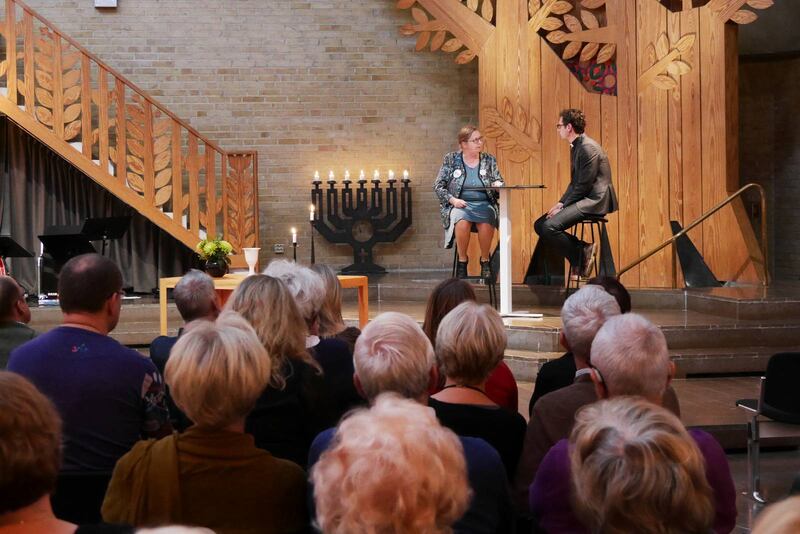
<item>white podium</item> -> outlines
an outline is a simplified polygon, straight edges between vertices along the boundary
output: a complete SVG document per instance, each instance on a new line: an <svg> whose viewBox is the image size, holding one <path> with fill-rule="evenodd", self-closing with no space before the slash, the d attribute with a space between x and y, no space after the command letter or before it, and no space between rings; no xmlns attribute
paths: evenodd
<svg viewBox="0 0 800 534"><path fill-rule="evenodd" d="M509 194L514 191L534 189L544 189L545 185L503 185L488 188L499 191L499 243L500 265L500 294L499 299L501 316L510 317L541 318L543 314L539 313L513 312L512 303L511 244L512 224L509 206ZM486 190L487 188L464 188L461 190Z"/></svg>

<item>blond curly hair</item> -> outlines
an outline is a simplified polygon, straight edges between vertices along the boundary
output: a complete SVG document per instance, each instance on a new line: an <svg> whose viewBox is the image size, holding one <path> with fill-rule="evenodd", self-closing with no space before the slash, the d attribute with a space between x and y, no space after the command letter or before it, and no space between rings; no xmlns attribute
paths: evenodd
<svg viewBox="0 0 800 534"><path fill-rule="evenodd" d="M397 534L435 534L452 532L451 525L462 516L468 506L471 494L462 445L453 432L441 426L430 408L392 393L379 395L372 408L356 411L340 424L332 446L323 454L312 470L318 525L325 534L361 534L374 533Z"/></svg>

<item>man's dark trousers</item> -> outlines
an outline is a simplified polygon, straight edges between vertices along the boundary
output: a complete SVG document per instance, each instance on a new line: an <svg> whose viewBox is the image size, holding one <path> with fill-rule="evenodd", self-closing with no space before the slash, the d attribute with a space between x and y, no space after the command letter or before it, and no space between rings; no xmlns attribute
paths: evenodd
<svg viewBox="0 0 800 534"><path fill-rule="evenodd" d="M574 203L565 207L555 215L548 219L546 213L534 222L534 229L541 239L554 248L563 256L567 258L573 267L580 266L582 261L583 248L587 244L565 231L581 221L584 216Z"/></svg>

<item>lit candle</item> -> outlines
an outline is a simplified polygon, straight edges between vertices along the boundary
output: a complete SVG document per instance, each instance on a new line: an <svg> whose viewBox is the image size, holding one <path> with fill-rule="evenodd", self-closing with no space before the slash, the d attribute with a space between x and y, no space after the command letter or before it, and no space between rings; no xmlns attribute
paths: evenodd
<svg viewBox="0 0 800 534"><path fill-rule="evenodd" d="M311 204L309 209L310 215L309 214L309 219L312 223L315 219L315 208L314 204Z"/></svg>
<svg viewBox="0 0 800 534"><path fill-rule="evenodd" d="M320 175L318 170L316 170L314 174L314 182L319 182L320 180Z"/></svg>
<svg viewBox="0 0 800 534"><path fill-rule="evenodd" d="M328 182L335 182L335 178L334 173L331 169L329 172L328 178Z"/></svg>
<svg viewBox="0 0 800 534"><path fill-rule="evenodd" d="M388 174L389 176L389 180L394 180L395 178L395 172L394 174L393 170L389 170Z"/></svg>
<svg viewBox="0 0 800 534"><path fill-rule="evenodd" d="M351 180L350 179L350 175L349 170L346 169L344 175L344 182L348 182L348 184Z"/></svg>
<svg viewBox="0 0 800 534"><path fill-rule="evenodd" d="M359 178L359 182L365 182L365 173L363 169L360 172Z"/></svg>
<svg viewBox="0 0 800 534"><path fill-rule="evenodd" d="M408 170L404 170L403 173L403 182L408 182L410 181L409 174Z"/></svg>
<svg viewBox="0 0 800 534"><path fill-rule="evenodd" d="M379 171L376 169L373 174L373 180L375 181L379 181Z"/></svg>
<svg viewBox="0 0 800 534"><path fill-rule="evenodd" d="M291 228L292 238L292 244L297 244L297 231L295 227L293 227Z"/></svg>

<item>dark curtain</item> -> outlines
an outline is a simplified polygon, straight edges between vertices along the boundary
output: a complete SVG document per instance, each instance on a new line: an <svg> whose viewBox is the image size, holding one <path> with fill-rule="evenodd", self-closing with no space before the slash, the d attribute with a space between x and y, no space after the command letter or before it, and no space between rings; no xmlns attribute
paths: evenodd
<svg viewBox="0 0 800 534"><path fill-rule="evenodd" d="M126 287L143 294L157 289L159 277L182 275L194 262L194 255L190 249L159 228L126 204L115 197L4 116L0 116L0 235L8 235L38 257L41 245L38 236L50 225L82 225L86 218L132 215L131 227L122 239L110 241L105 254L120 266ZM8 266L14 276L26 289L33 290L36 286L36 258L9 259ZM95 242L99 253L102 245Z"/></svg>

